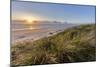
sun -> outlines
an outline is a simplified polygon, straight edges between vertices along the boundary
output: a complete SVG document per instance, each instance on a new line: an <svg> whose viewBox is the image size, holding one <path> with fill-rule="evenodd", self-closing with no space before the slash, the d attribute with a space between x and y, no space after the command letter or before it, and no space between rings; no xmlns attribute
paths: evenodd
<svg viewBox="0 0 100 67"><path fill-rule="evenodd" d="M27 23L29 24L33 24L33 19L27 19Z"/></svg>
<svg viewBox="0 0 100 67"><path fill-rule="evenodd" d="M26 21L25 23L30 25L35 23L33 22L38 19L35 18L35 17L28 16L24 18Z"/></svg>
<svg viewBox="0 0 100 67"><path fill-rule="evenodd" d="M33 20L27 20L28 23L33 23Z"/></svg>

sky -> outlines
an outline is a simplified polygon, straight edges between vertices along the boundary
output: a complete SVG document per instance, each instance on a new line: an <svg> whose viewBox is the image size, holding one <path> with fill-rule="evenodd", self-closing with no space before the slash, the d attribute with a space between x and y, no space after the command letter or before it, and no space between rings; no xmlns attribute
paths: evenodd
<svg viewBox="0 0 100 67"><path fill-rule="evenodd" d="M35 21L33 20L46 21L44 20L51 21L58 21L72 23L95 23L95 6L78 5L66 4L62 4L46 3L31 2L17 1L12 1L12 12L11 10L12 14L11 13L12 17L12 20L25 20L23 19L27 20L31 20Z"/></svg>

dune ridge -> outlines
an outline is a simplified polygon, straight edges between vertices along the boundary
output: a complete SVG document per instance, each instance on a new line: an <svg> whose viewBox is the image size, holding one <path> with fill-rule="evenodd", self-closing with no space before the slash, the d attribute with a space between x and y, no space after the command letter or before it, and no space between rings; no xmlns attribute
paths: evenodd
<svg viewBox="0 0 100 67"><path fill-rule="evenodd" d="M86 25L82 25L74 27L64 30L64 31L52 36L47 37L34 41L30 41L22 43L21 42L17 43L15 44L17 45L12 45L11 48L11 65L31 65L46 64L67 63L78 62L82 62L95 61L96 59L96 43L95 38L96 38L95 34L96 32L95 28L95 24L88 24Z"/></svg>

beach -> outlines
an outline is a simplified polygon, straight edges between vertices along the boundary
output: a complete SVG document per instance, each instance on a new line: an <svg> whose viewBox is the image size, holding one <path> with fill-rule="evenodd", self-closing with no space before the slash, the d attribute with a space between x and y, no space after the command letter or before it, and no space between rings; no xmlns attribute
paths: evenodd
<svg viewBox="0 0 100 67"><path fill-rule="evenodd" d="M51 36L63 31L67 28L69 28L74 26L76 25L70 24L64 24L58 23L55 23L51 24L35 24L31 25L23 24L12 24L11 35L11 42L12 44L17 42L21 42L33 40L37 40L41 38Z"/></svg>

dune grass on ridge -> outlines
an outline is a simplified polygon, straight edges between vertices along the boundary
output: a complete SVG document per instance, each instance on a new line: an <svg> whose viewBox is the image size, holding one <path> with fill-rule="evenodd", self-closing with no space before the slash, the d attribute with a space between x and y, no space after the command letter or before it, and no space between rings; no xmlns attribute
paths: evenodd
<svg viewBox="0 0 100 67"><path fill-rule="evenodd" d="M30 42L18 43L16 45L12 45L11 50L11 65L32 65L43 64L47 64L64 63L81 62L91 61L95 61L96 60L96 56L95 56L96 51L94 50L96 50L95 33L95 24L91 24L89 25L82 25L71 28L68 29L62 32L52 36L43 38L35 41Z"/></svg>

